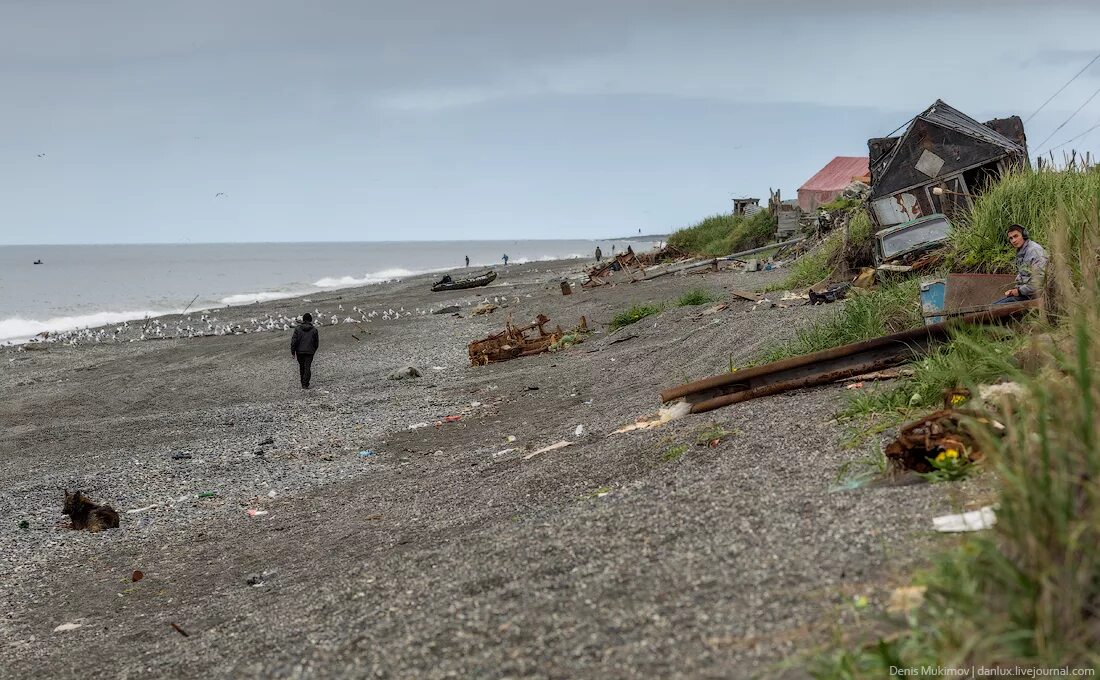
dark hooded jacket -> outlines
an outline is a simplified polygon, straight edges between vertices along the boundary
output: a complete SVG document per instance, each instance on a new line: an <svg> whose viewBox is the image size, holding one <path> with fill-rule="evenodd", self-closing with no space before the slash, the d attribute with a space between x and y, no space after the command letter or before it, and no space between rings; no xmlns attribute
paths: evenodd
<svg viewBox="0 0 1100 680"><path fill-rule="evenodd" d="M319 346L319 333L316 327L310 322L304 322L295 328L291 341L291 350L292 354L315 354Z"/></svg>

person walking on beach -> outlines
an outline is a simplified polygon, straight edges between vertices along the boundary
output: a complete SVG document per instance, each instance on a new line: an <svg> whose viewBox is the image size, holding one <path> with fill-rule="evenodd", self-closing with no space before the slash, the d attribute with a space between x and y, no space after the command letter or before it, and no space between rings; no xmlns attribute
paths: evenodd
<svg viewBox="0 0 1100 680"><path fill-rule="evenodd" d="M597 263L601 262L602 257L602 253L601 249L598 245L595 250L595 259Z"/></svg>
<svg viewBox="0 0 1100 680"><path fill-rule="evenodd" d="M502 257L503 262L505 266L507 266L509 258L509 257L505 252Z"/></svg>
<svg viewBox="0 0 1100 680"><path fill-rule="evenodd" d="M466 255L465 258L465 267L468 268L469 268L470 264L470 260L468 255Z"/></svg>
<svg viewBox="0 0 1100 680"><path fill-rule="evenodd" d="M297 360L299 365L301 385L302 389L308 389L311 377L311 366L316 352L319 346L319 333L317 329L312 323L312 316L308 312L302 315L302 322L294 330L290 347L292 354Z"/></svg>

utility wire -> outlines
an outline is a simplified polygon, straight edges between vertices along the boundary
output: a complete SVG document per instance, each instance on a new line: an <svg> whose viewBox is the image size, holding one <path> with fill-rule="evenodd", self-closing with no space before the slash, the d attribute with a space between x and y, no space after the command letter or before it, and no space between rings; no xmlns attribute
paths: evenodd
<svg viewBox="0 0 1100 680"><path fill-rule="evenodd" d="M1051 134L1038 145L1039 153L1041 153L1045 144L1081 110L1098 95L1100 95L1100 88L1098 88L1086 101L1059 125L1055 129Z"/></svg>
<svg viewBox="0 0 1100 680"><path fill-rule="evenodd" d="M1094 130L1100 127L1100 123L1097 123L1083 132L1076 136L1056 146L1050 148L1049 151L1053 151L1058 149L1071 143L1083 137Z"/></svg>
<svg viewBox="0 0 1100 680"><path fill-rule="evenodd" d="M1025 124L1036 115L1059 94L1067 88L1075 79L1081 75L1094 63L1098 60L1100 60L1100 53L1068 81L1057 91L1049 98L1024 121Z"/></svg>

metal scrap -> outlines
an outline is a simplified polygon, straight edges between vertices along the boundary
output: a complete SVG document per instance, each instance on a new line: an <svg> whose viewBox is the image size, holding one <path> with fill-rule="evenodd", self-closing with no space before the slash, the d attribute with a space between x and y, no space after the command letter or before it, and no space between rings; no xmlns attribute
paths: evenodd
<svg viewBox="0 0 1100 680"><path fill-rule="evenodd" d="M581 341L588 331L586 319L583 315L577 327L568 333L564 332L559 325L548 332L546 326L550 320L540 313L535 321L525 326L517 327L509 320L504 331L490 335L483 339L469 343L468 348L471 365L476 366L538 354L555 349L571 336L573 341L567 344L574 344Z"/></svg>
<svg viewBox="0 0 1100 680"><path fill-rule="evenodd" d="M928 350L933 345L948 339L951 330L964 323L986 324L1003 322L1026 313L1037 306L1034 301L1001 305L996 309L961 317L945 322L778 361L735 372L727 372L665 390L660 394L663 404L684 398L690 405L690 413L700 413L764 396L768 396L792 390L824 384L899 365Z"/></svg>
<svg viewBox="0 0 1100 680"><path fill-rule="evenodd" d="M994 430L1003 429L1003 426L977 411L947 408L935 412L902 427L894 440L883 449L886 457L902 468L922 473L932 472L933 467L930 461L943 452L953 450L960 456L964 455L972 462L982 459L983 455L979 447L975 430L982 427Z"/></svg>

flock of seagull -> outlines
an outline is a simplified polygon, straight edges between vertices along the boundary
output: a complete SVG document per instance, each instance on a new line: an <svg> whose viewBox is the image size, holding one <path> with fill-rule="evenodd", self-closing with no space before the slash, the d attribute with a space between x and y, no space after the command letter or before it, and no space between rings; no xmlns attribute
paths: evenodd
<svg viewBox="0 0 1100 680"><path fill-rule="evenodd" d="M240 321L224 321L210 313L198 313L174 319L161 317L130 321L102 327L40 333L32 342L42 342L75 345L79 344L125 342L232 335L292 330L300 321L300 317L293 317L282 314L269 314L263 317L253 317ZM343 324L360 324L395 321L403 318L432 315L433 308L364 309L353 305L349 312L340 304L334 311L323 312L315 307L312 313L314 324L322 327ZM491 302L497 304L508 301L506 296L492 296L478 302L447 302L434 309L450 306L469 306ZM223 312L233 308L224 308Z"/></svg>

